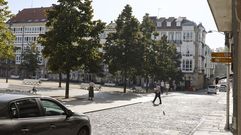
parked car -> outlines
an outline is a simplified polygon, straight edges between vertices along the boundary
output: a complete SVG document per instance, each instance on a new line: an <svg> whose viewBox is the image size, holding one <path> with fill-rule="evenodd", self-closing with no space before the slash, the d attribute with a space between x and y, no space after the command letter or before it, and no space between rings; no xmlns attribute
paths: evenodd
<svg viewBox="0 0 241 135"><path fill-rule="evenodd" d="M219 91L222 92L226 92L227 90L227 85L223 84L221 84L219 88Z"/></svg>
<svg viewBox="0 0 241 135"><path fill-rule="evenodd" d="M5 135L19 135L21 134L38 135L91 135L91 127L89 118L83 114L78 114L73 112L65 107L62 103L57 100L50 97L44 97L33 95L9 94L0 94L0 134Z"/></svg>
<svg viewBox="0 0 241 135"><path fill-rule="evenodd" d="M216 85L209 85L207 91L208 94L213 93L217 94L218 88Z"/></svg>

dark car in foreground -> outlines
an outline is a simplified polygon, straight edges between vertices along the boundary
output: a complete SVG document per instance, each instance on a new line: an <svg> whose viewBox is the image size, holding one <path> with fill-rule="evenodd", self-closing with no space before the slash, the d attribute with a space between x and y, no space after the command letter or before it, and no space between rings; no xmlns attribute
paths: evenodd
<svg viewBox="0 0 241 135"><path fill-rule="evenodd" d="M0 94L0 134L3 135L62 135L91 135L91 128L89 119L86 115L82 114L78 114L73 112L65 107L62 103L57 100L50 97L44 97L31 95L11 94Z"/></svg>

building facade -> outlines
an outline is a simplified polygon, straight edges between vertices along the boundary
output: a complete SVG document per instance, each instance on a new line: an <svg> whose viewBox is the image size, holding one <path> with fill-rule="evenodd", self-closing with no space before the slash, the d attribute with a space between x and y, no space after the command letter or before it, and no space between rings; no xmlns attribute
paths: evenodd
<svg viewBox="0 0 241 135"><path fill-rule="evenodd" d="M206 32L204 27L200 24L197 25L195 22L189 20L184 17L174 18L175 17L164 18L150 17L156 25L157 31L159 34L159 36L155 38L160 40L163 35L167 36L169 42L175 44L177 48L177 51L181 53L181 65L180 67L184 75L183 81L184 80L186 88L199 89L204 87L211 82L214 72L214 65L210 62L211 56L211 49L205 44L205 40ZM24 9L18 13L15 17L12 18L7 22L13 33L16 37L14 44L17 48L16 51L15 68L11 70L10 74L19 75L18 67L22 61L21 56L26 48L31 47L32 44L36 44L36 47L40 54L38 58L39 63L39 67L40 67L36 73L37 78L44 77L48 74L46 66L47 62L42 55L42 51L43 47L41 44L37 44L37 39L39 36L39 34L44 34L48 29L45 25L47 21L46 10L51 8L41 8L32 8ZM95 76L91 74L86 76L85 78L86 74L82 71L76 71L71 73L71 79L77 81L90 80ZM104 44L109 33L115 32L116 23L112 22L108 24L104 31L100 36L100 42ZM107 65L103 65L103 68L106 75L108 74L108 69ZM52 79L57 79L59 75L52 75Z"/></svg>
<svg viewBox="0 0 241 135"><path fill-rule="evenodd" d="M198 24L183 17L173 18L175 17L164 18L150 17L156 25L157 31L160 35L156 38L161 40L161 37L165 35L170 43L174 43L177 47L177 51L181 53L182 58L181 59L181 70L184 76L185 85L186 89L200 89L205 87L212 82L214 71L214 67L210 60L211 58L211 49L205 43L205 39L206 33L205 29L202 24Z"/></svg>
<svg viewBox="0 0 241 135"><path fill-rule="evenodd" d="M47 30L47 28L45 25L47 21L46 10L50 9L51 8L46 8L40 7L42 8L28 8L18 12L16 15L7 22L12 32L15 36L16 38L14 44L16 48L15 55L16 53L15 60L15 68L11 70L11 74L19 75L20 73L19 69L18 68L19 66L22 62L22 58L21 56L27 48L31 48L32 45L36 45L36 50L40 53L38 56L38 62L39 68L36 72L36 76L37 78L44 77L47 75L46 64L46 60L43 58L42 53L43 47L42 45L37 43L37 40L40 34L44 34Z"/></svg>

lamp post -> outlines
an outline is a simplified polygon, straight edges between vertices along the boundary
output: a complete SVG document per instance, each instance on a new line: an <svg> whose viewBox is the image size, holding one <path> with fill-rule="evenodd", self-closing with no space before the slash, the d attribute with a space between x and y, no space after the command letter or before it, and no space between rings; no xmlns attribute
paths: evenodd
<svg viewBox="0 0 241 135"><path fill-rule="evenodd" d="M230 130L229 123L229 110L230 102L229 104L230 100L229 102L230 98L230 83L229 79L230 73L230 65L228 62L227 67L227 79L226 77L227 81L227 101L226 116L226 122L225 129ZM230 47L229 38L229 34L227 33L225 33L225 42L226 40L225 45L226 45L228 50L226 51L230 52Z"/></svg>

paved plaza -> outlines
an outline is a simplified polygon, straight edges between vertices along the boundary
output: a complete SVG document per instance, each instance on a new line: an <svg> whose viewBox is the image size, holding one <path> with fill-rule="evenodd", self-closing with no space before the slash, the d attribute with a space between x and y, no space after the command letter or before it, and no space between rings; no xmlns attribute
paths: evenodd
<svg viewBox="0 0 241 135"><path fill-rule="evenodd" d="M38 90L38 95L49 96L59 99L72 110L78 112L85 113L90 116L93 127L93 135L99 135L104 134L109 135L114 134L127 135L125 134L144 135L187 135L231 135L231 132L225 131L224 129L226 117L225 116L226 93L223 92L216 95L207 95L205 91L191 92L170 92L168 95L164 94L162 95L163 105L157 106L153 106L151 102L154 95L153 93L146 94L140 93L133 93L129 88L127 93L123 93L123 88L109 87L102 87L101 91L95 91L95 96L94 101L88 101L88 91L80 88L80 83L70 83L70 99L64 99L65 90L64 89L65 83L62 83L63 88L59 88L57 82L43 81L39 86L35 86ZM11 92L29 94L28 90L31 90L33 86L23 84L22 80L14 80L10 79L6 85L5 79L0 79L0 89L2 93Z"/></svg>

